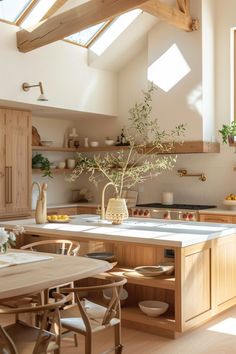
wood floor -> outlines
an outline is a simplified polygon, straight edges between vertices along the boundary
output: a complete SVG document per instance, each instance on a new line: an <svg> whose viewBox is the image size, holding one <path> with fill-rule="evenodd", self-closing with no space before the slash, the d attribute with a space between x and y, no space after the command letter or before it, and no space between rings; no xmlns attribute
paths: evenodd
<svg viewBox="0 0 236 354"><path fill-rule="evenodd" d="M123 328L122 332L124 348L123 354L236 354L236 307L234 307L208 323L174 340L164 338L125 328ZM99 354L107 348L112 345L112 331L109 330L105 333L97 334L94 341L94 350L93 354ZM83 354L83 337L79 337L79 348L74 347L74 344L72 338L64 338L62 342L62 350L61 354ZM221 332L217 331L213 328L209 330L212 326L218 327Z"/></svg>

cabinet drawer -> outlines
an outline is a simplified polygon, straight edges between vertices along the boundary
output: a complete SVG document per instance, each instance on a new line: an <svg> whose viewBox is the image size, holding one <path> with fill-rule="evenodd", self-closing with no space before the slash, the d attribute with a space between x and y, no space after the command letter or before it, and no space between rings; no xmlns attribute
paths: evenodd
<svg viewBox="0 0 236 354"><path fill-rule="evenodd" d="M77 214L96 214L97 208L98 207L91 207L87 206L89 207L78 207L77 210Z"/></svg>
<svg viewBox="0 0 236 354"><path fill-rule="evenodd" d="M200 221L205 222L222 223L231 223L232 221L232 217L228 215L223 215L209 214L203 215L205 214L200 214L199 222ZM235 223L236 221L236 216L235 218Z"/></svg>

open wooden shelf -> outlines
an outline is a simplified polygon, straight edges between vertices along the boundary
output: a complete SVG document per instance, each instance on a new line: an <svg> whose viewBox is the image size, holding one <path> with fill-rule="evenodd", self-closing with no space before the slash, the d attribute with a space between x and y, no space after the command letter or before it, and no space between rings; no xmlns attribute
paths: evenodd
<svg viewBox="0 0 236 354"><path fill-rule="evenodd" d="M130 146L105 146L91 147L87 147L71 148L57 147L51 146L32 146L32 150L39 151L59 152L90 152L109 151L117 151L130 148L128 147Z"/></svg>
<svg viewBox="0 0 236 354"><path fill-rule="evenodd" d="M136 272L135 271L134 273L132 268L122 267L114 267L109 273L116 275L120 275L125 277L128 281L128 283L138 285L146 286L171 290L175 290L175 277L172 275L161 275L154 277L146 277ZM126 274L130 272L130 276Z"/></svg>
<svg viewBox="0 0 236 354"><path fill-rule="evenodd" d="M130 321L144 325L157 327L173 331L177 330L176 329L176 322L173 315L167 312L159 317L151 317L144 314L139 308L140 307L122 307L122 320L126 321Z"/></svg>
<svg viewBox="0 0 236 354"><path fill-rule="evenodd" d="M153 149L152 147L148 147L144 150L151 153L170 154L176 154L199 153L220 153L220 144L217 142L193 141L185 141L182 143L175 143L174 147L171 151L167 153L167 152L163 153L162 151L158 151L158 149ZM92 152L113 151L126 150L130 148L130 146L107 146L89 147L69 148L49 146L32 146L32 150L40 151L63 152ZM235 145L232 144L231 146L236 146L236 142ZM140 152L144 149L140 149Z"/></svg>
<svg viewBox="0 0 236 354"><path fill-rule="evenodd" d="M220 151L220 144L217 142L196 141L185 141L182 143L175 143L173 149L172 148L170 152L164 152L160 151L156 148L154 149L151 147L147 147L147 151L148 153L150 149L150 153L171 154L179 154L200 153L219 153Z"/></svg>
<svg viewBox="0 0 236 354"><path fill-rule="evenodd" d="M52 170L51 168L51 173L53 174L57 173L55 174L71 173L73 170L74 169L64 168L66 169L53 168ZM40 169L32 168L32 173L44 173L44 171Z"/></svg>

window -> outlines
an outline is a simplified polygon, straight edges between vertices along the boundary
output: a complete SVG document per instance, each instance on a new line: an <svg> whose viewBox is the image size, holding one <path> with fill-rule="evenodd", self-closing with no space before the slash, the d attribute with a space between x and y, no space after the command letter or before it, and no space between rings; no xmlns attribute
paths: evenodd
<svg viewBox="0 0 236 354"><path fill-rule="evenodd" d="M53 5L56 1L57 0L40 0L33 8L25 19L21 24L21 27L26 28L30 27L38 23L43 17L47 12Z"/></svg>
<svg viewBox="0 0 236 354"><path fill-rule="evenodd" d="M108 22L102 22L102 23L95 25L89 28L74 34L65 38L65 39L70 41L85 46L87 46L100 30L101 30L106 26Z"/></svg>
<svg viewBox="0 0 236 354"><path fill-rule="evenodd" d="M7 21L14 22L15 22L20 15L31 2L31 0L23 0L19 1L13 0L3 0L5 1L0 1L0 18Z"/></svg>
<svg viewBox="0 0 236 354"><path fill-rule="evenodd" d="M137 17L142 11L138 9L136 9L128 12L120 16L111 23L110 25L99 37L90 47L90 48L95 54L100 55L117 39L120 35Z"/></svg>

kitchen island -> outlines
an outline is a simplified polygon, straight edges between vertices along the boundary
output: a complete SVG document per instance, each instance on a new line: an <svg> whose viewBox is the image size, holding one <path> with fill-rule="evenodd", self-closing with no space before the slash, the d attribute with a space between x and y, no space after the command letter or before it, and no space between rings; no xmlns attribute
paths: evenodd
<svg viewBox="0 0 236 354"><path fill-rule="evenodd" d="M29 243L41 237L54 238L66 238L80 240L82 252L86 253L85 244L88 251L110 251L114 253L118 261L117 267L111 271L116 274L124 274L128 280L127 289L129 296L122 311L124 325L173 338L177 335L204 322L228 308L236 304L236 230L235 225L192 222L170 221L151 219L130 218L121 225L113 225L106 221L100 221L98 217L93 215L81 215L74 218L67 224L48 224L36 225L34 219L1 222L1 226L11 228L18 224L24 225L26 236L25 242ZM164 301L170 304L168 312L157 318L148 317L139 310L138 301L149 299ZM174 274L166 274L153 277L142 276L134 271L134 267L145 265L158 265L164 262L174 262L175 268Z"/></svg>

